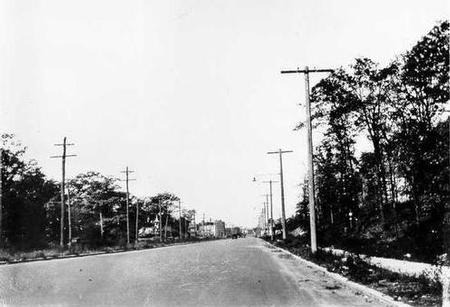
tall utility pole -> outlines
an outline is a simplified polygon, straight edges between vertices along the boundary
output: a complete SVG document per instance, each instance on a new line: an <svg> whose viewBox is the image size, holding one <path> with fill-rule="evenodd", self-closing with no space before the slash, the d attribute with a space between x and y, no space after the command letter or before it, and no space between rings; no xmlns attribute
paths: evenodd
<svg viewBox="0 0 450 307"><path fill-rule="evenodd" d="M71 248L72 234L71 217L71 208L70 197L70 193L69 184L67 187L67 197L68 215L68 245L69 249Z"/></svg>
<svg viewBox="0 0 450 307"><path fill-rule="evenodd" d="M139 243L138 242L139 228L139 201L136 201L136 211L135 228L135 244Z"/></svg>
<svg viewBox="0 0 450 307"><path fill-rule="evenodd" d="M263 205L262 212L263 222L263 226L264 232L266 235L267 229L267 216L266 207L266 203L264 200Z"/></svg>
<svg viewBox="0 0 450 307"><path fill-rule="evenodd" d="M311 250L314 254L317 250L316 228L315 217L315 194L314 181L313 158L313 151L312 132L311 117L310 96L309 73L327 73L335 71L331 69L314 69L310 70L307 65L303 70L298 69L294 70L281 71L282 74L299 73L303 73L305 77L305 90L306 112L306 121L308 140L308 170L309 192L309 204L310 222L311 244Z"/></svg>
<svg viewBox="0 0 450 307"><path fill-rule="evenodd" d="M62 160L62 176L60 192L61 194L61 210L60 231L60 247L64 249L64 216L65 218L64 210L65 204L64 206L65 192L65 162L67 157L73 157L77 155L67 155L66 152L66 147L74 145L73 143L69 144L68 144L66 140L68 138L64 137L63 139L63 143L61 144L53 144L56 146L62 146L63 148L63 152L61 156L52 156L49 158L61 158Z"/></svg>
<svg viewBox="0 0 450 307"><path fill-rule="evenodd" d="M181 214L181 201L179 198L178 202L179 212L179 238L181 241L182 233L182 229Z"/></svg>
<svg viewBox="0 0 450 307"><path fill-rule="evenodd" d="M202 233L204 237L205 235L205 213L203 213L202 229Z"/></svg>
<svg viewBox="0 0 450 307"><path fill-rule="evenodd" d="M159 233L159 237L161 243L162 241L162 220L161 203L161 199L158 199L159 215L159 228L158 226Z"/></svg>
<svg viewBox="0 0 450 307"><path fill-rule="evenodd" d="M274 230L273 211L273 196L272 185L273 183L277 183L277 181L274 181L271 180L267 181L262 181L265 183L269 183L269 187L270 203L270 229L271 241L275 240L274 239Z"/></svg>
<svg viewBox="0 0 450 307"><path fill-rule="evenodd" d="M280 168L280 176L281 196L282 217L281 221L282 223L282 237L284 241L286 238L286 227L285 222L286 224L285 211L285 205L284 192L283 173L282 154L287 153L289 153L294 152L290 150L286 151L280 149L277 151L271 152L267 152L267 154L279 154Z"/></svg>
<svg viewBox="0 0 450 307"><path fill-rule="evenodd" d="M265 194L266 199L265 203L266 207L265 206L266 214L266 224L267 232L271 233L270 232L270 220L269 203L269 194Z"/></svg>
<svg viewBox="0 0 450 307"><path fill-rule="evenodd" d="M185 215L184 222L184 228L185 230L184 234L184 238L187 239L188 237L188 222L186 217Z"/></svg>
<svg viewBox="0 0 450 307"><path fill-rule="evenodd" d="M269 222L270 228L271 239L273 242L274 236L274 229L273 210L273 200L272 185L273 183L277 183L279 181L274 181L270 179L271 180L265 181L261 181L264 183L269 183L269 187L270 205L270 218ZM268 173L264 174L259 174L262 175L271 175L269 176L275 175L279 175L279 173L273 173L269 174ZM256 177L257 176L253 177L253 182L255 182L257 181Z"/></svg>
<svg viewBox="0 0 450 307"><path fill-rule="evenodd" d="M263 210L264 213L265 229L266 232L269 232L269 220L270 216L269 209L269 194L263 194L262 196L266 197L265 198Z"/></svg>
<svg viewBox="0 0 450 307"><path fill-rule="evenodd" d="M262 224L261 222L262 226L261 224L263 235L265 232L265 226L266 228L265 221L265 206L263 206L261 210L261 218Z"/></svg>
<svg viewBox="0 0 450 307"><path fill-rule="evenodd" d="M196 211L194 209L193 211L193 215L194 231L194 236L197 237L197 232L196 217L195 219L196 215Z"/></svg>
<svg viewBox="0 0 450 307"><path fill-rule="evenodd" d="M3 171L2 162L3 150L4 149L0 148L0 248L4 247L3 246L3 230L2 225L3 213L2 209L3 205L2 201L3 199L2 188L3 184L2 179Z"/></svg>
<svg viewBox="0 0 450 307"><path fill-rule="evenodd" d="M127 234L127 244L130 244L130 238L129 219L129 181L132 181L136 179L129 179L129 174L135 172L130 170L129 171L128 166L127 166L125 171L123 171L121 172L126 174L126 180L125 178L126 184L126 216ZM137 235L136 233L136 237L137 239Z"/></svg>

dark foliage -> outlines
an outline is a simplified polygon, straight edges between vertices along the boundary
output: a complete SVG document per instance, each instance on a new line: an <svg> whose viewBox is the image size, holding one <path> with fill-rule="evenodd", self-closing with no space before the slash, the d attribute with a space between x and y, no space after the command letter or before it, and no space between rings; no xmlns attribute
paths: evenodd
<svg viewBox="0 0 450 307"><path fill-rule="evenodd" d="M400 258L408 252L414 259L432 262L448 248L448 219L450 190L449 145L449 119L445 119L444 110L449 101L449 22L445 21L438 24L409 51L385 67L381 67L370 59L360 57L348 70L339 69L318 83L312 90L313 114L314 126L324 130L324 136L315 153L316 212L320 245L333 245L356 251ZM308 229L308 198L304 189L304 197L298 205L297 215L293 220ZM356 140L366 136L373 150L357 154L355 149Z"/></svg>

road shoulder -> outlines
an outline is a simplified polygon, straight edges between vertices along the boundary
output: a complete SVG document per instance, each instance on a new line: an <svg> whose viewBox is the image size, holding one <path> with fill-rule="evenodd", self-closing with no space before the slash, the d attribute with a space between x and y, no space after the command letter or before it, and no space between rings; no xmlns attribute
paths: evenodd
<svg viewBox="0 0 450 307"><path fill-rule="evenodd" d="M338 274L330 272L324 268L310 261L304 259L282 248L277 247L268 242L263 241L266 247L272 250L277 251L278 256L288 258L295 259L298 264L302 265L320 272L325 276L326 276L350 289L356 295L365 297L366 301L375 300L387 306L404 307L411 306L401 302L395 301L392 297L375 290L363 285L354 282Z"/></svg>

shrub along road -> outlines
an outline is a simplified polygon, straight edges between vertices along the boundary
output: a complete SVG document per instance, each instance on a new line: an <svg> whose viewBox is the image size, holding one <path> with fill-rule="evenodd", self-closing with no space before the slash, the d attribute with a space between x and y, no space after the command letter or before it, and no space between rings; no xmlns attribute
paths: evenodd
<svg viewBox="0 0 450 307"><path fill-rule="evenodd" d="M203 243L88 257L7 265L0 266L0 304L9 305L109 305L194 306L344 306L384 306L383 304L348 287L332 279L322 272L302 264L290 255L283 253L259 239L249 238L245 239L211 241Z"/></svg>

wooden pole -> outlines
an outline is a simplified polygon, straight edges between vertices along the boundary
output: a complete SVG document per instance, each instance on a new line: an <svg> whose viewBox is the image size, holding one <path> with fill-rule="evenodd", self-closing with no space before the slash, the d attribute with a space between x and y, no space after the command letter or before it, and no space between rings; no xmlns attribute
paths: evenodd
<svg viewBox="0 0 450 307"><path fill-rule="evenodd" d="M296 69L298 70L291 70L281 71L282 74L301 73L305 74L305 89L306 111L306 121L308 140L308 171L309 193L309 204L310 222L311 244L311 250L314 254L317 250L316 225L315 206L314 176L313 161L313 153L312 130L311 117L310 96L309 73L318 73L333 72L333 69L314 69L310 70L308 66L305 66L304 70Z"/></svg>
<svg viewBox="0 0 450 307"><path fill-rule="evenodd" d="M60 229L60 246L63 250L64 246L64 220L65 216L64 212L65 202L65 166L66 158L69 157L73 157L77 155L67 155L66 152L66 146L70 146L75 144L69 144L67 143L67 139L65 136L63 139L63 143L61 144L55 144L55 146L62 146L63 148L63 152L61 156L51 156L51 158L61 158L62 160L62 177L60 191L61 202L61 206Z"/></svg>
<svg viewBox="0 0 450 307"><path fill-rule="evenodd" d="M195 209L193 213L194 213L193 219L194 225L194 235L195 237L197 236L197 232L196 217L196 212Z"/></svg>
<svg viewBox="0 0 450 307"><path fill-rule="evenodd" d="M65 170L66 150L66 137L64 137L63 142L62 166L62 171L61 192L61 210L60 231L60 247L64 249L64 201L65 181Z"/></svg>
<svg viewBox="0 0 450 307"><path fill-rule="evenodd" d="M3 166L2 162L3 154L3 150L4 149L0 148L0 248L4 247L3 246L3 223L2 225L3 217L3 190L2 192L3 182L2 180L3 176Z"/></svg>
<svg viewBox="0 0 450 307"><path fill-rule="evenodd" d="M136 212L135 229L135 242L137 245L139 237L138 238L139 233L138 235L139 227L139 201L136 201Z"/></svg>
<svg viewBox="0 0 450 307"><path fill-rule="evenodd" d="M71 208L70 197L70 193L69 184L67 187L67 197L68 215L68 246L70 249L71 245L72 237L71 220Z"/></svg>
<svg viewBox="0 0 450 307"><path fill-rule="evenodd" d="M283 240L285 240L287 236L286 233L286 229L285 206L284 187L283 171L282 158L282 152L280 148L279 152L280 166L280 174L281 192L282 212L282 225L283 235L282 233Z"/></svg>
<svg viewBox="0 0 450 307"><path fill-rule="evenodd" d="M311 250L314 254L317 250L316 228L315 201L314 172L313 165L313 149L312 132L311 115L310 98L309 94L310 90L309 85L309 69L306 65L304 74L305 76L305 90L306 112L306 121L308 140L308 171L309 193L309 206L310 220Z"/></svg>
<svg viewBox="0 0 450 307"><path fill-rule="evenodd" d="M182 229L181 214L181 200L178 200L179 214L179 237L180 241L182 237Z"/></svg>
<svg viewBox="0 0 450 307"><path fill-rule="evenodd" d="M270 227L271 241L275 240L274 239L274 235L273 218L273 205L272 188L272 180L269 181L270 191Z"/></svg>
<svg viewBox="0 0 450 307"><path fill-rule="evenodd" d="M127 236L127 244L130 244L130 240L129 225L129 174L128 165L126 168L126 218Z"/></svg>
<svg viewBox="0 0 450 307"><path fill-rule="evenodd" d="M282 158L282 154L287 153L289 153L294 152L290 150L286 151L279 149L278 151L270 152L267 153L270 154L279 154L280 172L280 176L281 196L281 203L282 215L281 219L282 229L282 236L283 240L285 240L287 236L286 235L286 228L285 207L285 203L284 188L283 167Z"/></svg>
<svg viewBox="0 0 450 307"><path fill-rule="evenodd" d="M127 237L127 243L129 246L130 242L130 230L129 211L129 181L133 181L136 179L131 179L129 178L129 174L135 172L130 170L129 171L128 165L125 170L126 171L122 171L122 173L125 173L126 177L125 182L126 180L126 217Z"/></svg>
<svg viewBox="0 0 450 307"><path fill-rule="evenodd" d="M161 205L161 201L159 198L158 202L159 212L159 228L158 226L160 242L162 242L162 220Z"/></svg>

